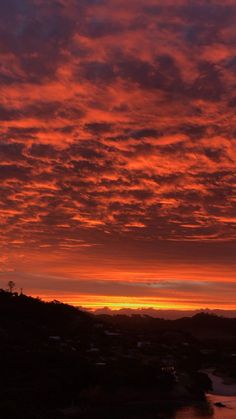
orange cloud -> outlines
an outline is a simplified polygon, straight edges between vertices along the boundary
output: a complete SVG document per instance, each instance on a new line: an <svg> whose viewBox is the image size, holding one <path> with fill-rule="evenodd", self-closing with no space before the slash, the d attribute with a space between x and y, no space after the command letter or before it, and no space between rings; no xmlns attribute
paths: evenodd
<svg viewBox="0 0 236 419"><path fill-rule="evenodd" d="M196 295L179 288L175 298L170 290L155 300L144 294L138 301L122 294L122 304L142 304L192 306L201 305L208 300L210 304L232 305L231 296L215 287L214 279L233 283L235 264L235 163L235 68L234 45L236 8L233 0L189 2L185 0L146 0L76 1L72 0L55 2L22 0L20 4L15 0L0 7L3 22L0 29L0 79L1 93L0 116L0 241L2 272L48 275L69 276L73 268L73 278L114 279L118 283L125 279L143 281L146 276L157 281L161 274L167 279L184 280L190 284L196 280L211 281L212 285ZM94 294L81 295L82 300L92 306L106 300L110 304L118 304L118 297L111 294L96 295L96 285ZM48 291L41 276L33 279L39 292L52 295L54 291L67 298L54 282ZM31 293L37 291L28 284Z"/></svg>

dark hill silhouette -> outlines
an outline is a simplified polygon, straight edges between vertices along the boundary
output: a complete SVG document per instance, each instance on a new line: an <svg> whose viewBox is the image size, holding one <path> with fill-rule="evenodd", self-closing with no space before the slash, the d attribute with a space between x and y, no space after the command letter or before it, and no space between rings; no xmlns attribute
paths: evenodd
<svg viewBox="0 0 236 419"><path fill-rule="evenodd" d="M22 294L12 293L0 290L0 323L2 327L6 327L12 331L17 328L19 332L19 328L22 333L29 333L33 335L40 334L44 334L50 331L55 334L67 334L72 333L77 326L82 323L91 324L92 320L92 316L88 313L66 304L61 303L55 300L51 302L44 302L39 299L30 297Z"/></svg>
<svg viewBox="0 0 236 419"><path fill-rule="evenodd" d="M155 318L161 318L169 320L174 320L179 319L185 317L192 317L197 314L202 313L214 314L220 317L232 318L236 318L236 310L210 309L207 308L194 310L169 309L144 308L130 309L132 308L111 309L107 307L102 307L104 308L99 308L94 311L95 314L99 315L103 314L108 315L126 315L131 316L135 314L142 315L148 315Z"/></svg>
<svg viewBox="0 0 236 419"><path fill-rule="evenodd" d="M104 321L113 325L116 327L139 331L145 331L149 330L156 331L164 330L181 331L189 332L193 334L206 333L213 335L226 334L234 336L236 335L236 318L225 318L213 314L203 313L199 313L192 317L186 317L174 320L167 320L158 318L154 318L146 315L142 316L138 315L127 316L123 315L115 315L111 316L107 315L98 315L97 317Z"/></svg>
<svg viewBox="0 0 236 419"><path fill-rule="evenodd" d="M45 302L37 298L33 298L22 294L12 293L0 289L0 327L8 329L8 331L33 335L48 336L48 332L54 335L74 336L79 328L80 334L82 329L90 329L99 322L115 327L134 330L178 330L195 332L200 330L204 331L236 334L236 318L227 318L203 312L197 314L192 317L184 317L180 319L172 320L168 320L160 318L154 318L148 315L141 315L135 314L131 316L123 315L95 315L55 300L51 302Z"/></svg>
<svg viewBox="0 0 236 419"><path fill-rule="evenodd" d="M140 407L135 407L137 403L147 405L154 400L159 410L164 399L173 407L181 403L185 404L204 397L204 392L210 388L210 381L206 375L198 372L200 368L211 365L220 368L223 360L223 366L233 374L235 370L230 357L232 352L236 352L236 319L227 319L203 313L198 314L191 318L184 318L174 321L138 315L129 316L121 315L94 315L57 301L46 302L21 294L0 290L0 351L1 369L0 392L0 417L7 419L57 419L74 417L80 419L95 418L102 407L102 418L114 416L114 406L119 407L116 418L128 419L127 403L133 403L135 411L134 417L139 417ZM113 409L106 415L103 409ZM208 339L214 330L214 338ZM227 337L221 341L221 336Z"/></svg>

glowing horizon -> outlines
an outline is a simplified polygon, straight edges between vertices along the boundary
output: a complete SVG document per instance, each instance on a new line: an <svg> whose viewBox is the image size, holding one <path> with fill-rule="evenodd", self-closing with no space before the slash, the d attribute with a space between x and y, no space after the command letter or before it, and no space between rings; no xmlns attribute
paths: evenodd
<svg viewBox="0 0 236 419"><path fill-rule="evenodd" d="M188 310L205 310L209 309L212 310L219 309L228 311L229 310L236 310L236 304L226 304L219 307L217 303L205 303L205 305L198 302L194 303L193 302L185 303L179 303L176 301L170 300L169 302L165 301L155 301L147 299L145 303L141 300L140 302L137 301L133 302L131 298L126 298L122 302L120 297L117 297L114 302L114 296L112 299L106 296L100 297L96 297L91 301L91 296L86 296L84 302L80 295L77 301L73 295L72 297L58 296L61 298L55 298L55 295L50 296L42 294L41 295L35 294L31 297L39 298L45 301L49 302L55 300L59 301L66 304L72 305L76 307L87 309L93 311L100 309L107 308L111 310L129 309L134 310L138 309L141 310L149 309L162 310L177 310L181 311Z"/></svg>

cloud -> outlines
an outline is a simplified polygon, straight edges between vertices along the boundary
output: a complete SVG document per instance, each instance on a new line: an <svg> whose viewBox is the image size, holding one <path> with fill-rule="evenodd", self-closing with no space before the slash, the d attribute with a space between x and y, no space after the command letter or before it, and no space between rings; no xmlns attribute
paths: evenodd
<svg viewBox="0 0 236 419"><path fill-rule="evenodd" d="M163 2L150 0L124 2L123 0L59 1L24 1L20 3L13 0L0 7L3 20L0 30L1 83L0 128L0 211L2 235L0 245L3 256L15 251L14 266L27 259L31 249L48 249L70 259L67 250L78 252L78 261L87 252L86 265L93 264L94 248L101 248L100 257L106 259L112 248L112 259L116 259L115 249L126 245L130 261L141 256L135 245L140 242L144 256L143 264L150 263L148 252L160 252L163 266L180 258L179 245L185 249L185 270L194 256L199 263L202 257L201 247L205 242L207 263L211 265L219 257L223 266L222 257L233 271L233 258L228 260L222 246L229 243L230 255L235 249L235 131L234 122L235 94L235 6L233 1L191 2L184 0Z"/></svg>

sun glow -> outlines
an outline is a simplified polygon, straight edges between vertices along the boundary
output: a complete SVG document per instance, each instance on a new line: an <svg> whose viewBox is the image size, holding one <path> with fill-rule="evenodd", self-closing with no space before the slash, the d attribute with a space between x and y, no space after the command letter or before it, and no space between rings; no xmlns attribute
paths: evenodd
<svg viewBox="0 0 236 419"><path fill-rule="evenodd" d="M125 297L103 296L98 296L84 295L78 296L65 294L63 295L51 295L43 294L39 297L46 301L51 301L55 299L67 304L87 309L92 311L97 309L106 307L112 310L127 309L148 309L152 308L157 310L162 309L184 310L205 309L203 308L216 309L220 307L215 303L204 300L200 301L188 300L168 299L154 298L135 298ZM232 310L236 309L236 303L230 303L228 304L221 304L221 309Z"/></svg>

